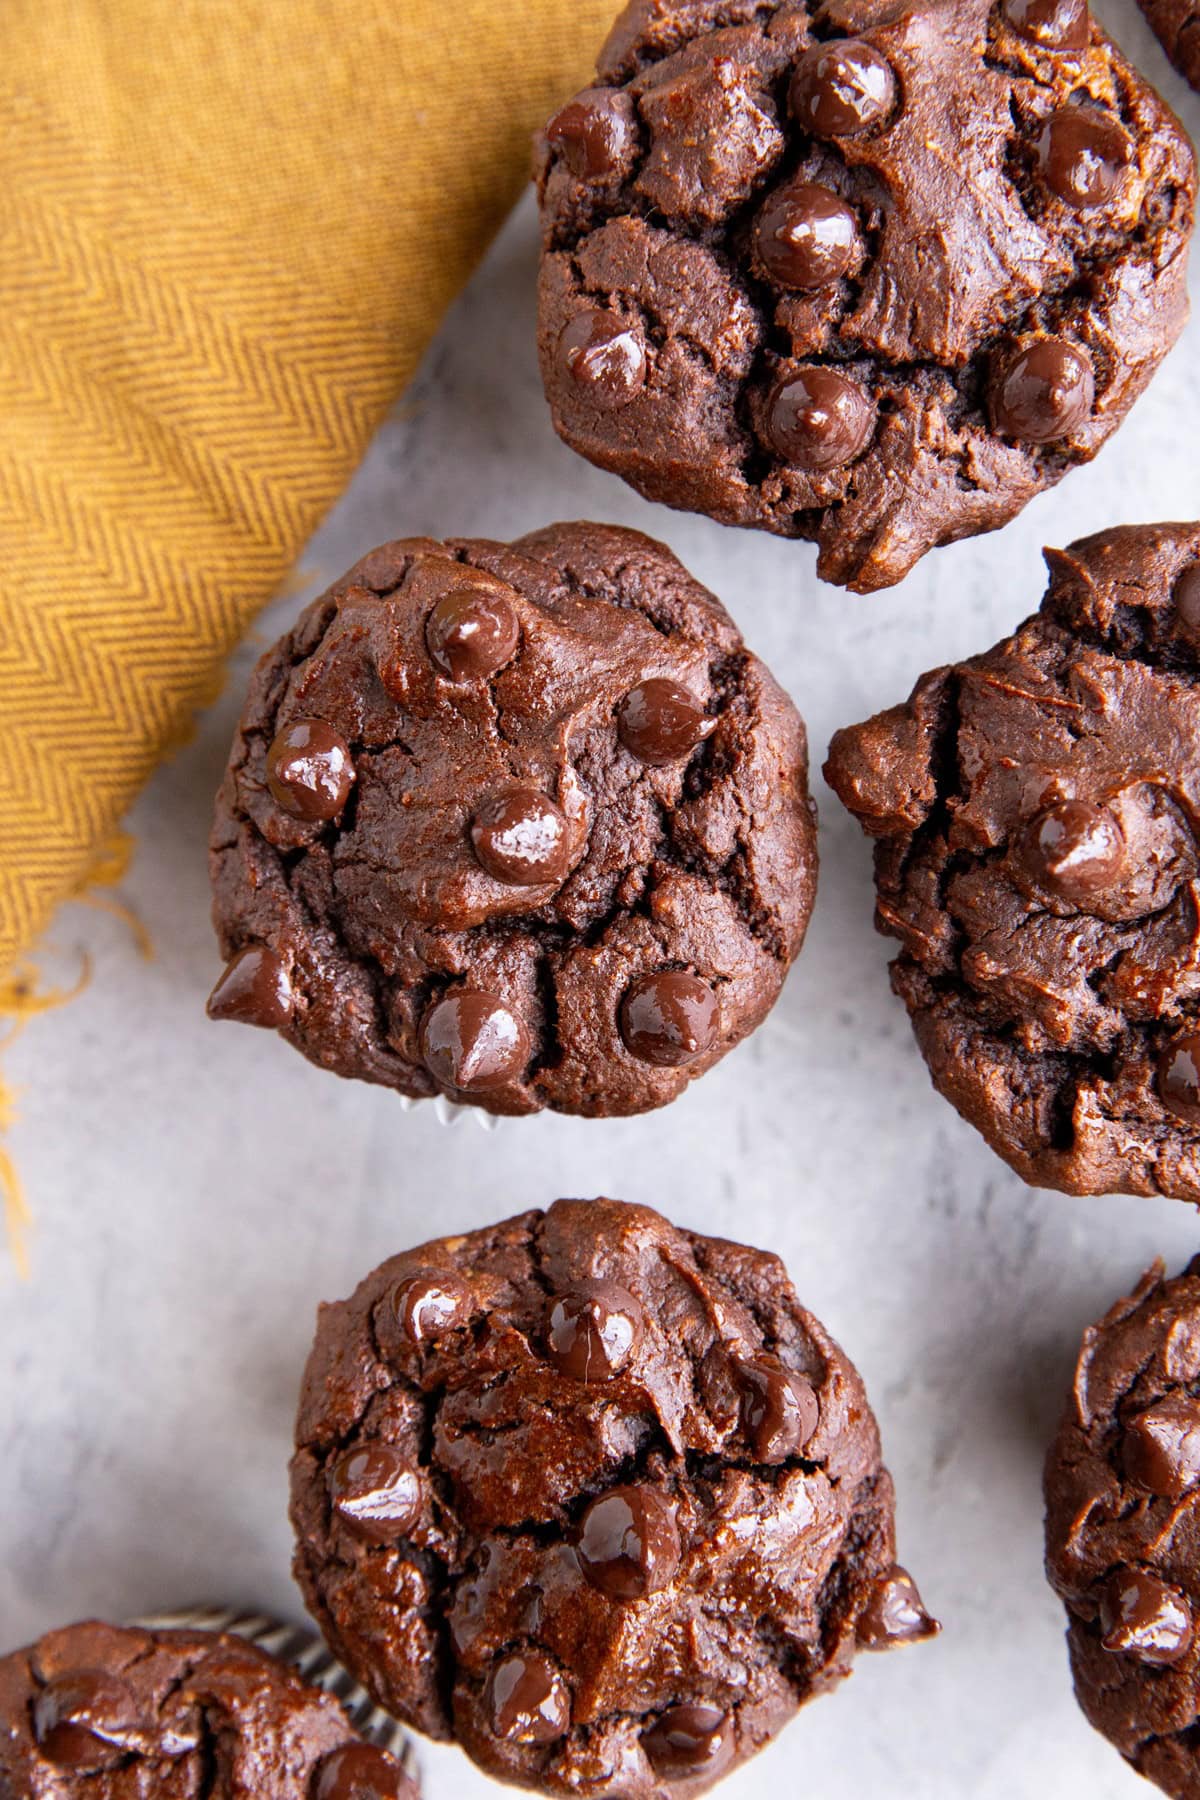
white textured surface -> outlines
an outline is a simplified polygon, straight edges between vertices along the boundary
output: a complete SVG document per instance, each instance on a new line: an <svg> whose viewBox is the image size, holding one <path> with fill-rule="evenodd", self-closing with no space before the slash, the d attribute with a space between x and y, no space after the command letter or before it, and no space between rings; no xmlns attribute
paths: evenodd
<svg viewBox="0 0 1200 1800"><path fill-rule="evenodd" d="M1198 1247L1194 1214L1175 1202L1068 1199L1025 1189L933 1092L885 976L887 947L872 934L868 847L822 784L821 888L809 943L778 1007L758 1035L663 1114L619 1124L540 1118L484 1134L471 1119L447 1130L429 1105L405 1114L391 1095L324 1076L270 1036L206 1023L202 1004L216 972L204 864L209 810L252 657L298 610L294 599L271 610L187 752L162 771L132 816L140 850L124 893L153 933L155 960L141 962L122 925L73 906L53 926L57 970L90 950L96 975L82 1000L32 1026L3 1062L23 1093L12 1144L38 1216L29 1285L0 1257L0 1651L73 1617L134 1614L200 1598L296 1613L284 1509L291 1413L318 1299L343 1295L382 1256L439 1231L466 1229L558 1195L608 1193L657 1205L688 1225L770 1246L866 1375L899 1491L899 1547L947 1629L932 1648L861 1661L854 1678L721 1789L727 1800L757 1800L811 1786L827 1800L1071 1800L1148 1792L1083 1721L1071 1697L1060 1611L1041 1578L1040 1466L1081 1330L1160 1253L1176 1268ZM535 232L526 207L449 321L416 386L305 560L309 594L378 540L415 533L512 536L555 518L596 516L659 534L725 602L807 716L817 769L834 728L900 698L926 666L985 647L1035 607L1044 585L1038 549L1114 523L1195 514L1200 323L1100 461L1033 505L1006 533L931 555L900 590L865 601L815 583L813 551L651 508L556 443L540 396L532 349ZM1130 0L1097 9L1198 130L1200 103L1172 78ZM478 1800L495 1789L452 1750L426 1755L430 1800Z"/></svg>

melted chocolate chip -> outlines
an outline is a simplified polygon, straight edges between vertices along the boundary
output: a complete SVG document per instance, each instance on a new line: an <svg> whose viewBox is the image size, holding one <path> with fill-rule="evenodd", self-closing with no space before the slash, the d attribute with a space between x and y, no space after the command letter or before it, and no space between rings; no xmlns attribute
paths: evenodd
<svg viewBox="0 0 1200 1800"><path fill-rule="evenodd" d="M321 1763L312 1792L312 1800L400 1800L402 1775L400 1769L384 1751L367 1743L348 1744L326 1757Z"/></svg>
<svg viewBox="0 0 1200 1800"><path fill-rule="evenodd" d="M506 1657L494 1671L490 1686L491 1727L498 1737L517 1743L549 1743L564 1735L571 1723L571 1696L561 1673L547 1657L530 1651Z"/></svg>
<svg viewBox="0 0 1200 1800"><path fill-rule="evenodd" d="M1184 569L1176 581L1173 591L1173 602L1176 624L1181 635L1195 648L1200 648L1200 562Z"/></svg>
<svg viewBox="0 0 1200 1800"><path fill-rule="evenodd" d="M613 314L592 310L579 314L567 324L559 340L559 357L567 372L595 406L607 409L626 404L644 384L647 372L646 345L640 330L624 323Z"/></svg>
<svg viewBox="0 0 1200 1800"><path fill-rule="evenodd" d="M889 62L866 41L841 40L816 45L801 58L792 77L789 97L793 114L802 128L822 138L857 136L875 127L891 113L897 102L897 81Z"/></svg>
<svg viewBox="0 0 1200 1800"><path fill-rule="evenodd" d="M696 976L680 972L665 972L640 978L627 990L620 1007L620 1031L628 1050L640 1060L662 1067L683 1067L706 1053L716 1041L720 1018L719 1004L711 986Z"/></svg>
<svg viewBox="0 0 1200 1800"><path fill-rule="evenodd" d="M520 628L515 607L497 587L466 583L448 592L432 609L426 624L426 642L431 660L439 671L456 683L491 678L513 658L519 644Z"/></svg>
<svg viewBox="0 0 1200 1800"><path fill-rule="evenodd" d="M1200 1127L1200 1034L1185 1034L1174 1040L1159 1056L1157 1070L1157 1085L1160 1098L1166 1108L1188 1125Z"/></svg>
<svg viewBox="0 0 1200 1800"><path fill-rule="evenodd" d="M573 849L567 822L561 810L544 793L532 788L515 788L490 800L478 809L471 826L471 839L477 859L486 872L507 885L532 886L561 882L571 868Z"/></svg>
<svg viewBox="0 0 1200 1800"><path fill-rule="evenodd" d="M390 1543L407 1536L420 1518L423 1501L420 1476L395 1448L383 1442L357 1446L343 1453L335 1462L329 1476L330 1503L344 1524L358 1537L376 1544Z"/></svg>
<svg viewBox="0 0 1200 1800"><path fill-rule="evenodd" d="M1090 38L1090 14L1087 0L1004 0L1004 15L1017 33L1046 50L1075 51L1086 47Z"/></svg>
<svg viewBox="0 0 1200 1800"><path fill-rule="evenodd" d="M1176 1500L1200 1481L1200 1400L1187 1393L1179 1392L1168 1396L1132 1419L1126 1427L1123 1444L1123 1465L1128 1477L1151 1494Z"/></svg>
<svg viewBox="0 0 1200 1800"><path fill-rule="evenodd" d="M859 1648L870 1651L881 1651L928 1639L938 1634L940 1627L926 1611L915 1583L906 1571L895 1564L888 1575L875 1584L857 1621L856 1632Z"/></svg>
<svg viewBox="0 0 1200 1800"><path fill-rule="evenodd" d="M395 1317L406 1337L417 1347L436 1340L468 1323L471 1310L471 1296L466 1284L453 1275L443 1275L436 1272L423 1272L400 1283L393 1291L391 1303Z"/></svg>
<svg viewBox="0 0 1200 1800"><path fill-rule="evenodd" d="M1045 808L1032 819L1018 840L1018 858L1035 882L1068 903L1082 908L1112 890L1126 869L1127 845L1119 821L1109 807L1080 800L1065 800Z"/></svg>
<svg viewBox="0 0 1200 1800"><path fill-rule="evenodd" d="M668 1708L642 1736L642 1745L658 1777L667 1780L680 1780L700 1776L715 1779L730 1762L734 1749L733 1720L728 1712L706 1705L685 1704Z"/></svg>
<svg viewBox="0 0 1200 1800"><path fill-rule="evenodd" d="M1152 1574L1138 1568L1120 1568L1108 1578L1101 1597L1099 1613L1104 1649L1151 1665L1169 1665L1182 1660L1193 1640L1193 1620L1187 1597Z"/></svg>
<svg viewBox="0 0 1200 1800"><path fill-rule="evenodd" d="M737 1376L743 1391L741 1411L742 1428L756 1461L769 1465L778 1465L799 1454L813 1436L819 1420L819 1406L813 1387L801 1376L784 1368L768 1356L737 1363Z"/></svg>
<svg viewBox="0 0 1200 1800"><path fill-rule="evenodd" d="M992 421L997 432L1035 444L1047 444L1071 435L1090 418L1094 406L1095 386L1092 364L1086 353L1060 338L1042 338L1016 352L999 370L990 394Z"/></svg>
<svg viewBox="0 0 1200 1800"><path fill-rule="evenodd" d="M617 716L618 735L625 747L644 764L657 767L686 760L698 744L715 730L716 721L706 717L703 707L688 690L668 679L652 678L640 683L628 692L619 706Z"/></svg>
<svg viewBox="0 0 1200 1800"><path fill-rule="evenodd" d="M1077 211L1104 205L1112 198L1130 157L1129 139L1116 121L1098 109L1067 105L1051 117L1038 140L1038 166L1041 179L1049 190Z"/></svg>
<svg viewBox="0 0 1200 1800"><path fill-rule="evenodd" d="M294 997L289 975L281 959L271 949L253 945L236 953L208 997L207 1015L214 1020L239 1022L268 1029L278 1029L288 1022L293 1013Z"/></svg>
<svg viewBox="0 0 1200 1800"><path fill-rule="evenodd" d="M135 1725L135 1700L129 1687L117 1677L106 1672L85 1670L55 1677L39 1691L33 1705L34 1734L42 1757L60 1768L87 1773L111 1767L123 1757Z"/></svg>
<svg viewBox="0 0 1200 1800"><path fill-rule="evenodd" d="M277 804L292 816L307 823L325 822L336 817L343 809L356 775L348 743L326 722L318 719L299 719L282 729L271 745L267 759L267 785Z"/></svg>
<svg viewBox="0 0 1200 1800"><path fill-rule="evenodd" d="M627 101L612 89L590 89L580 94L557 113L546 127L546 137L566 163L572 174L581 180L597 180L618 172L628 159L634 136L634 124Z"/></svg>
<svg viewBox="0 0 1200 1800"><path fill-rule="evenodd" d="M754 226L754 249L757 261L767 278L780 287L808 292L828 285L850 272L861 259L856 214L832 189L797 180L780 189L768 199Z"/></svg>
<svg viewBox="0 0 1200 1800"><path fill-rule="evenodd" d="M530 1041L525 1025L505 1001L492 993L462 988L449 994L426 1013L420 1029L420 1050L427 1069L443 1086L471 1093L490 1091L518 1078L530 1059Z"/></svg>
<svg viewBox="0 0 1200 1800"><path fill-rule="evenodd" d="M873 434L876 414L874 404L860 384L828 367L814 365L790 372L773 388L767 404L766 431L771 446L788 465L809 472L821 472L848 464L862 452Z"/></svg>
<svg viewBox="0 0 1200 1800"><path fill-rule="evenodd" d="M610 1382L624 1371L641 1342L645 1319L640 1303L625 1289L607 1280L584 1283L550 1302L546 1330L548 1357L561 1372L575 1380L586 1383Z"/></svg>
<svg viewBox="0 0 1200 1800"><path fill-rule="evenodd" d="M651 1487L627 1486L613 1489L592 1502L584 1514L577 1552L582 1570L590 1584L613 1600L624 1602L642 1599L670 1585L680 1562L680 1543L673 1505Z"/></svg>

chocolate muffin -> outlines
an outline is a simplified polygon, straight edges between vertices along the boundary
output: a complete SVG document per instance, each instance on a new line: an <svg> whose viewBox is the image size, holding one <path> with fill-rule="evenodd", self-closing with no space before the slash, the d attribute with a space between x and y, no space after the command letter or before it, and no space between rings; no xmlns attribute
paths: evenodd
<svg viewBox="0 0 1200 1800"><path fill-rule="evenodd" d="M1200 89L1200 0L1138 0L1141 8L1173 63L1194 88Z"/></svg>
<svg viewBox="0 0 1200 1800"><path fill-rule="evenodd" d="M497 1113L631 1114L665 1104L752 1030L771 1007L804 937L816 884L816 834L803 721L718 603L665 548L634 532L584 524L554 526L515 543L400 541L375 550L311 606L257 667L218 801L211 850L215 924L228 965L209 1002L210 1015L275 1029L318 1065L420 1098L442 1093Z"/></svg>
<svg viewBox="0 0 1200 1800"><path fill-rule="evenodd" d="M1113 530L1047 555L1052 580L1039 613L988 653L923 677L907 702L835 736L825 774L844 802L876 840L877 926L902 943L891 981L908 1008L935 1085L1027 1181L1073 1193L1128 1192L1200 1200L1200 848L1200 525L1178 524Z"/></svg>
<svg viewBox="0 0 1200 1800"><path fill-rule="evenodd" d="M550 120L535 153L544 232L540 311L541 367L557 430L571 446L656 501L818 543L820 575L865 593L897 583L931 547L1005 524L1035 495L1098 453L1177 338L1186 318L1186 253L1194 215L1194 154L1175 117L1090 18L1083 0L631 0L600 55L596 82Z"/></svg>
<svg viewBox="0 0 1200 1800"><path fill-rule="evenodd" d="M303 1388L291 1482L298 1581L331 1646L386 1710L438 1738L455 1738L488 1773L550 1794L642 1800L698 1791L771 1739L801 1704L846 1674L856 1646L880 1650L936 1632L909 1577L894 1565L893 1493L859 1375L797 1298L776 1257L678 1229L646 1207L572 1200L390 1259L347 1302L323 1309Z"/></svg>
<svg viewBox="0 0 1200 1800"><path fill-rule="evenodd" d="M49 1633L33 1645L0 1659L0 1800L45 1796L60 1800L190 1800L201 1794L208 1800L417 1800L417 1788L390 1755L356 1735L337 1701L261 1651L236 1637L201 1631L130 1629L90 1621Z"/></svg>
<svg viewBox="0 0 1200 1800"><path fill-rule="evenodd" d="M1194 1526L1200 1491L1200 1263L1199 1258L1176 1280L1165 1280L1161 1262L1148 1272L1135 1291L1085 1334L1074 1386L1046 1466L1046 1549L1048 1578L1069 1609L1068 1643L1077 1699L1090 1723L1112 1741L1138 1772L1180 1800L1200 1797L1200 1644L1194 1624L1200 1613L1200 1547Z"/></svg>

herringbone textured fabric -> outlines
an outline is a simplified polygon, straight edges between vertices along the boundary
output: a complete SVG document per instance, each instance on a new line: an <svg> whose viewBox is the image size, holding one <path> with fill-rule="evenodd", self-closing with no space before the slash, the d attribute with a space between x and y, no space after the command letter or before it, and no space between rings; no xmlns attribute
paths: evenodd
<svg viewBox="0 0 1200 1800"><path fill-rule="evenodd" d="M559 97L583 82L616 0L5 0L0 10L0 971L40 930L58 899L72 889L160 756L216 686L222 660L353 472L369 439L526 176L530 134Z"/></svg>

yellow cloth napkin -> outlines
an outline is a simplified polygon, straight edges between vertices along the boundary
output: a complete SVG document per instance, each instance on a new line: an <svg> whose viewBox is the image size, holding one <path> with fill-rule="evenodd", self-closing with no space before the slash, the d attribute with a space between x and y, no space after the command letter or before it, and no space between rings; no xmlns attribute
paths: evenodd
<svg viewBox="0 0 1200 1800"><path fill-rule="evenodd" d="M617 0L2 0L0 37L0 972L39 932L57 901L75 888L159 757L216 687L221 661L349 479L371 436L528 175L530 135L559 99L584 82ZM403 493L396 494L395 528L404 531Z"/></svg>

